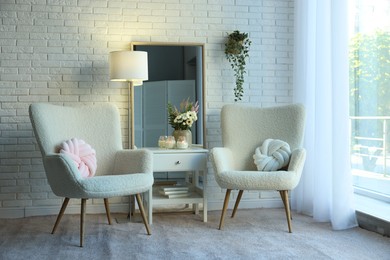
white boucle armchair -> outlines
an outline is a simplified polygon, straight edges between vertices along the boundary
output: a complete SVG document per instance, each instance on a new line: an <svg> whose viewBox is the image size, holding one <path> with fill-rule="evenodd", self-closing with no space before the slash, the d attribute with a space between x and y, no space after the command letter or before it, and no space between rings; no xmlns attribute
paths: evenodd
<svg viewBox="0 0 390 260"><path fill-rule="evenodd" d="M80 232L80 246L83 246L86 199L103 198L109 224L111 222L108 198L119 196L136 195L137 202L148 234L151 234L142 203L140 194L144 193L151 200L151 188L154 182L152 169L153 165L152 152L145 150L124 150L122 147L121 128L119 112L115 105L109 104L70 107L39 103L30 105L29 112L35 136L39 145L47 178L50 186L55 195L65 198L52 232L54 233L64 213L70 198L81 199ZM72 138L77 138L83 140L96 150L97 166L95 177L85 178L81 177L80 172L69 156L59 153L59 147L61 143Z"/></svg>
<svg viewBox="0 0 390 260"><path fill-rule="evenodd" d="M234 217L244 190L275 190L279 191L285 208L289 231L291 234L291 215L288 196L288 191L293 189L298 185L303 168L306 156L306 152L302 145L305 123L305 111L303 106L299 104L286 105L277 107L265 108L253 106L237 104L223 106L221 113L221 119L222 139L223 147L217 147L212 149L210 154L216 181L220 187L226 189L226 193L220 221L219 229L223 228L225 215L227 209L231 191L235 189L239 191L232 215ZM260 146L268 138L282 140L288 143L292 152L289 164L287 169L275 171L258 171L254 162L253 157L256 148Z"/></svg>

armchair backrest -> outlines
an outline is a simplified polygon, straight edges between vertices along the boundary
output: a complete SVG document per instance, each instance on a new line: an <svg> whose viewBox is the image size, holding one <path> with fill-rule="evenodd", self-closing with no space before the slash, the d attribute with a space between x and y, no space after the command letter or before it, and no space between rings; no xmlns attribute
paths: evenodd
<svg viewBox="0 0 390 260"><path fill-rule="evenodd" d="M257 170L252 157L257 147L261 146L264 140L269 138L274 139L279 139L286 142L290 145L291 150L301 147L303 139L305 123L305 111L303 106L299 104L287 105L276 107L264 108L246 105L236 104L232 104L223 106L221 113L221 118L222 138L223 146L231 150L234 160L234 170L238 170L242 171L249 170Z"/></svg>
<svg viewBox="0 0 390 260"><path fill-rule="evenodd" d="M118 109L113 105L108 103L96 105L71 107L54 105L45 103L35 103L30 106L29 111L33 129L43 157L50 153L59 153L59 145L63 142L69 139L74 138L82 139L96 150L97 164L97 168L96 175L111 173L114 166L115 153L122 148L122 144L120 120Z"/></svg>

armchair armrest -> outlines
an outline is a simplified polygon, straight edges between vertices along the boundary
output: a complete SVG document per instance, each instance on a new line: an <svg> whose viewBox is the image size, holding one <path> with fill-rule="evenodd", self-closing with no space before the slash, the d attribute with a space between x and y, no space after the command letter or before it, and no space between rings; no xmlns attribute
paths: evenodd
<svg viewBox="0 0 390 260"><path fill-rule="evenodd" d="M212 163L214 167L214 172L219 173L225 171L231 170L234 168L233 165L234 160L233 157L231 150L227 148L223 147L212 148L210 155Z"/></svg>
<svg viewBox="0 0 390 260"><path fill-rule="evenodd" d="M82 178L80 173L76 166L70 157L64 154L56 153L57 154L48 154L43 157L43 162L47 178L50 186L55 195L63 197L79 197L81 189L79 183Z"/></svg>
<svg viewBox="0 0 390 260"><path fill-rule="evenodd" d="M291 156L288 168L288 171L293 171L298 173L300 175L303 169L306 157L306 150L303 148L299 148L294 150L293 149Z"/></svg>
<svg viewBox="0 0 390 260"><path fill-rule="evenodd" d="M145 149L141 149L133 150L125 149L127 150L122 150L117 152L115 158L114 174L119 174L140 173L153 173L153 153Z"/></svg>

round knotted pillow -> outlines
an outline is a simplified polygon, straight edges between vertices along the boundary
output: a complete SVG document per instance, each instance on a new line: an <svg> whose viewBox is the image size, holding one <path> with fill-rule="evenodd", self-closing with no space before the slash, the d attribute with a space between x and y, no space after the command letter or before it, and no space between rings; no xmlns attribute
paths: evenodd
<svg viewBox="0 0 390 260"><path fill-rule="evenodd" d="M256 148L255 153L253 156L254 161L259 171L275 171L280 169L288 165L291 153L289 144L283 141L276 139L266 139L260 147Z"/></svg>
<svg viewBox="0 0 390 260"><path fill-rule="evenodd" d="M97 166L96 153L94 149L88 144L84 141L76 138L71 139L66 141L61 144L60 149L60 153L66 154L72 159L79 170L81 174L81 176L85 178L94 176L96 171Z"/></svg>

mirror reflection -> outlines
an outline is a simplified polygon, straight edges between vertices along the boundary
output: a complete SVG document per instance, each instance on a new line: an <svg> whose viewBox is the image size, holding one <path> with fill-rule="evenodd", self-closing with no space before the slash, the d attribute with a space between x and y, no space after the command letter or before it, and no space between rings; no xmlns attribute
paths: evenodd
<svg viewBox="0 0 390 260"><path fill-rule="evenodd" d="M203 44L136 42L132 43L132 50L148 52L149 80L144 82L142 86L136 86L134 89L134 111L135 145L138 147L157 147L160 136L171 136L174 129L169 124L167 106L168 102L179 108L181 101L188 99L192 102L199 102L198 120L191 126L192 138L192 143L204 146L204 68L203 66L204 48Z"/></svg>

